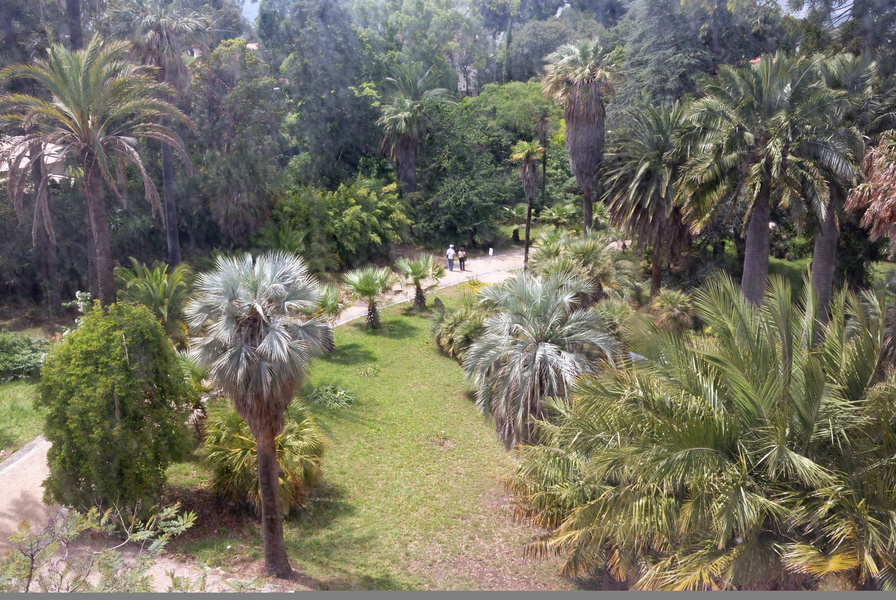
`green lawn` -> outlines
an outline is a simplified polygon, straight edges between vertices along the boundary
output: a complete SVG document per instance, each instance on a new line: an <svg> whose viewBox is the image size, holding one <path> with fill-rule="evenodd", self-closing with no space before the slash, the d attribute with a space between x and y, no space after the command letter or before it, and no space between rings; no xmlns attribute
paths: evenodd
<svg viewBox="0 0 896 600"><path fill-rule="evenodd" d="M0 384L0 450L5 450L4 458L8 456L41 433L43 428L43 416L33 408L33 402L37 395L37 387L35 383L18 381Z"/></svg>
<svg viewBox="0 0 896 600"><path fill-rule="evenodd" d="M513 523L511 509L501 481L514 470L514 457L497 443L491 426L476 410L459 364L441 354L428 332L428 318L410 314L406 304L383 311L381 331L367 332L361 319L335 330L336 352L314 362L308 385L335 384L353 392L359 400L347 409L315 408L330 443L324 464L326 483L304 513L291 517L284 529L292 565L308 586L327 589L571 589L575 583L557 576L558 560L537 561L522 556L523 547L537 532ZM201 561L227 568L238 556L260 558L261 539L255 520L250 526L176 543L176 551L192 554ZM201 487L201 467L180 465L177 478Z"/></svg>

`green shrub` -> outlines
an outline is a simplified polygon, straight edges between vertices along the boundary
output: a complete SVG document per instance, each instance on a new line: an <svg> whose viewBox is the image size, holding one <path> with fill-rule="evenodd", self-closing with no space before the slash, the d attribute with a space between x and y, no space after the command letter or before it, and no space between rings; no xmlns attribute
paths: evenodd
<svg viewBox="0 0 896 600"><path fill-rule="evenodd" d="M334 385L321 385L312 390L307 396L308 401L313 404L322 405L330 409L337 408L345 408L353 404L356 399L354 395L347 391Z"/></svg>
<svg viewBox="0 0 896 600"><path fill-rule="evenodd" d="M484 320L487 315L486 310L479 306L465 305L459 308L438 310L434 313L431 323L431 331L440 347L445 353L459 361L462 361L464 354L468 349L484 331Z"/></svg>
<svg viewBox="0 0 896 600"><path fill-rule="evenodd" d="M247 424L230 406L212 412L206 423L206 435L203 445L204 459L213 471L211 489L217 496L239 506L251 506L259 515L261 511L261 501L258 483L256 441ZM322 470L322 459L325 449L323 435L306 405L298 401L293 401L288 410L283 431L276 439L281 507L283 514L287 515L291 509L303 506L308 493L319 480Z"/></svg>
<svg viewBox="0 0 896 600"><path fill-rule="evenodd" d="M37 405L47 410L46 436L52 443L48 456L50 476L45 483L47 500L81 509L88 509L94 506L147 507L154 504L164 482L166 466L181 458L189 442L184 423L193 395L174 350L161 325L148 309L139 305L113 304L104 311L96 307L84 316L80 327L70 333L45 358Z"/></svg>
<svg viewBox="0 0 896 600"><path fill-rule="evenodd" d="M35 378L39 376L42 363L48 347L48 342L40 340L32 340L29 335L10 332L6 330L0 330L0 382L6 382L20 379Z"/></svg>

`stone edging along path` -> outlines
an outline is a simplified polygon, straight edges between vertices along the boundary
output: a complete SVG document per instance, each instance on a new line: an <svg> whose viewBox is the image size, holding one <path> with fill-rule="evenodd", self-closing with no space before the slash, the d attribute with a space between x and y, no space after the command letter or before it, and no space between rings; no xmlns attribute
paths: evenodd
<svg viewBox="0 0 896 600"><path fill-rule="evenodd" d="M50 475L46 457L51 443L40 435L0 463L0 544L0 556L11 548L7 538L17 531L19 522L26 521L39 528L60 511L60 505L44 505L42 483ZM465 271L460 271L456 260L454 270L446 273L437 289L441 289L475 279L487 283L496 283L508 278L513 270L523 268L523 250L514 250L492 256L468 259ZM366 315L366 304L359 302L347 308L334 326L341 325ZM413 289L403 288L392 294L402 296L390 301L387 296L383 308L410 301L413 297Z"/></svg>

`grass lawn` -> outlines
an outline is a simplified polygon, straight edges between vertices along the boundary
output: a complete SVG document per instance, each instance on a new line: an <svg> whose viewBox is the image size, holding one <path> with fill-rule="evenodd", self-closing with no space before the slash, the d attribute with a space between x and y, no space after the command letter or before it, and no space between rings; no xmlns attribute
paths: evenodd
<svg viewBox="0 0 896 600"><path fill-rule="evenodd" d="M33 406L33 402L37 395L37 384L30 382L17 381L0 384L0 449L5 451L1 459L7 457L42 432L44 422L43 417Z"/></svg>
<svg viewBox="0 0 896 600"><path fill-rule="evenodd" d="M811 257L790 261L769 257L769 275L777 274L781 275L791 283L794 298L798 298L803 289L803 279L808 272L809 267L811 263Z"/></svg>
<svg viewBox="0 0 896 600"><path fill-rule="evenodd" d="M558 559L534 560L522 556L523 546L537 534L535 530L514 524L501 479L514 471L514 457L496 441L491 425L477 411L459 365L442 354L428 333L428 318L412 314L407 303L384 310L379 332L366 331L363 318L334 330L337 349L331 356L315 359L307 387L332 383L356 394L357 402L345 409L314 408L330 442L324 468L326 481L307 509L285 522L285 537L292 565L306 586L323 589L570 589L581 583L558 577ZM232 527L197 524L198 531L174 542L172 550L193 555L200 561L224 568L239 561L261 565L261 542L257 519L242 515ZM203 489L202 467L195 463L173 467L171 481L197 491ZM455 301L444 291L439 296L448 304Z"/></svg>

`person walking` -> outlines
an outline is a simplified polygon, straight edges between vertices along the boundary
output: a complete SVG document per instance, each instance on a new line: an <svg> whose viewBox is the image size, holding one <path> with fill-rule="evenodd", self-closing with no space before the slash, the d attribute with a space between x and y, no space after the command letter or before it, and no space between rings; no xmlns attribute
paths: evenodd
<svg viewBox="0 0 896 600"><path fill-rule="evenodd" d="M458 250L457 256L459 264L460 271L464 271L465 267L466 253L464 247L460 247L459 252Z"/></svg>
<svg viewBox="0 0 896 600"><path fill-rule="evenodd" d="M455 255L456 255L453 244L451 244L446 252L446 256L448 264L448 270L453 272L453 266Z"/></svg>

